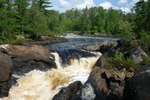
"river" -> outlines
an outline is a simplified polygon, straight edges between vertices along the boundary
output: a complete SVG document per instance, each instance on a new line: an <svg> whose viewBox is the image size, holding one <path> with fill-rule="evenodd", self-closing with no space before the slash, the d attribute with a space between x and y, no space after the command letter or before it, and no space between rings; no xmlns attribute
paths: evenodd
<svg viewBox="0 0 150 100"><path fill-rule="evenodd" d="M97 43L101 43L110 40L117 40L120 38L114 37L97 37L81 36L71 33L66 33L65 32L64 37L68 39L68 42L58 43L46 45L44 46L47 48L51 51L53 56L50 56L51 59L54 59L57 66L57 69L52 69L46 72L38 70L34 70L30 72L23 76L17 76L18 80L17 79L17 84L11 87L8 97L1 98L0 100L52 100L52 99L61 89L62 88L77 80L82 82L83 85L86 81L94 65L98 59L101 55L101 53L99 52L92 53L86 52L81 50L81 48L85 46L90 45Z"/></svg>
<svg viewBox="0 0 150 100"><path fill-rule="evenodd" d="M99 37L85 36L77 35L73 33L65 33L64 32L63 37L67 38L68 41L67 42L59 43L52 44L46 45L47 48L51 50L58 50L62 49L60 50L65 49L80 49L85 46L92 45L98 43L102 43L106 41L115 40L117 40L121 38L119 37Z"/></svg>

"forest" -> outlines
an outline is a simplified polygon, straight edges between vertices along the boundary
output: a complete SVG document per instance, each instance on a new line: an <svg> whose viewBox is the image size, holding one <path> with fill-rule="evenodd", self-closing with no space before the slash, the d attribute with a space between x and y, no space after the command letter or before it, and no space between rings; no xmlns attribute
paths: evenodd
<svg viewBox="0 0 150 100"><path fill-rule="evenodd" d="M46 35L52 36L56 36L61 33L66 32L75 32L92 35L92 34L96 33L103 34L111 34L114 36L119 36L126 37L132 40L137 40L139 45L143 47L145 51L149 52L150 50L149 42L150 36L150 0L147 1L141 0L135 4L130 13L126 13L120 10L112 9L114 8L105 9L102 7L94 7L81 9L73 8L62 13L57 12L59 11L51 10L46 9L52 6L50 0L1 0L0 3L0 43L11 43L11 41L16 40L18 35L24 36L26 38L37 39L41 36Z"/></svg>

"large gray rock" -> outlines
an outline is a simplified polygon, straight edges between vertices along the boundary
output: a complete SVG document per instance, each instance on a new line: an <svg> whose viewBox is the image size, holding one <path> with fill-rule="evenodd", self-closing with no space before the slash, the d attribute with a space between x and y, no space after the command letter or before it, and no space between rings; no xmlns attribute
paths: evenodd
<svg viewBox="0 0 150 100"><path fill-rule="evenodd" d="M75 94L71 100L95 100L96 94L95 96L94 90L90 83L87 83L83 85L77 93L78 94Z"/></svg>
<svg viewBox="0 0 150 100"><path fill-rule="evenodd" d="M48 49L40 45L23 46L19 45L9 45L6 49L7 53L12 57L15 58L19 58L23 61L36 60L42 60L46 62L50 62L49 58L51 53Z"/></svg>
<svg viewBox="0 0 150 100"><path fill-rule="evenodd" d="M123 92L124 87L123 87L119 84L124 81L125 77L125 74L121 72L111 71L105 70L107 69L102 69L98 67L95 67L91 73L87 82L91 84L92 88L93 87L96 94L96 96L94 100L121 100Z"/></svg>
<svg viewBox="0 0 150 100"><path fill-rule="evenodd" d="M150 65L147 65L143 66L137 71L135 75L126 81L125 87L123 95L123 100L150 100Z"/></svg>
<svg viewBox="0 0 150 100"><path fill-rule="evenodd" d="M88 46L82 48L83 50L90 51L96 51L100 49L101 44L96 44Z"/></svg>
<svg viewBox="0 0 150 100"><path fill-rule="evenodd" d="M6 47L5 50L11 57L13 65L13 73L18 75L22 75L31 71L32 70L37 69L45 71L52 68L56 68L56 65L53 59L50 59L51 53L48 49L40 45L22 46L24 45L10 45Z"/></svg>
<svg viewBox="0 0 150 100"><path fill-rule="evenodd" d="M81 49L88 51L101 51L99 52L104 53L111 48L117 46L118 45L117 41L108 41L104 42L100 44L96 44L84 47Z"/></svg>
<svg viewBox="0 0 150 100"><path fill-rule="evenodd" d="M1 52L0 53L0 97L7 96L8 94L9 88L8 81L10 80L12 71L11 69L12 67L12 62L9 56L8 55Z"/></svg>
<svg viewBox="0 0 150 100"><path fill-rule="evenodd" d="M130 58L134 59L135 62L140 63L143 61L142 55L143 56L148 57L148 55L139 47L135 48L133 48L130 52Z"/></svg>
<svg viewBox="0 0 150 100"><path fill-rule="evenodd" d="M52 100L70 100L74 97L72 96L77 93L80 88L81 88L82 84L80 81L75 81L77 82L72 83L67 87L61 89L59 93L54 96Z"/></svg>
<svg viewBox="0 0 150 100"><path fill-rule="evenodd" d="M81 99L84 100L94 100L96 96L94 93L93 87L92 87L90 83L88 83L83 86L85 87L82 87L81 92Z"/></svg>

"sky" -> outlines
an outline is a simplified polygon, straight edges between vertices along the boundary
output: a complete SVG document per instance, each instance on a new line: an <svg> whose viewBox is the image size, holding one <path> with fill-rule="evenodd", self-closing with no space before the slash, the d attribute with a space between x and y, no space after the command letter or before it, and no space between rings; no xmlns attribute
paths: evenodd
<svg viewBox="0 0 150 100"><path fill-rule="evenodd" d="M113 9L117 9L117 10L121 9L121 10L126 12L126 13L130 12L130 10L134 5L135 3L139 1L140 0L50 0L51 4L51 6L54 6L49 9L52 9L58 11L61 13L61 12L65 12L67 10L71 10L69 9L75 8L82 9L86 7L93 7L97 6L95 7L101 6L105 9L109 9L111 6Z"/></svg>

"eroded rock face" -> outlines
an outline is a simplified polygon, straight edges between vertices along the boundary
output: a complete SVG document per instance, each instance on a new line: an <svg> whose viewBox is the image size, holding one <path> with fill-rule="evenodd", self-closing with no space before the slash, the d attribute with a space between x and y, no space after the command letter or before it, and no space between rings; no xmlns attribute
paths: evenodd
<svg viewBox="0 0 150 100"><path fill-rule="evenodd" d="M135 75L126 81L124 92L123 96L123 100L150 100L150 66L149 64L144 66L143 66L137 71Z"/></svg>
<svg viewBox="0 0 150 100"><path fill-rule="evenodd" d="M51 53L49 50L42 46L38 45L25 46L15 45L11 45L7 47L6 50L7 51L10 56L11 54L11 57L15 58L19 58L23 61L36 60L41 60L49 62L49 58Z"/></svg>
<svg viewBox="0 0 150 100"><path fill-rule="evenodd" d="M148 56L139 46L138 48L134 48L131 50L130 51L130 58L134 59L135 62L140 63L143 61L142 55L143 56L148 57Z"/></svg>
<svg viewBox="0 0 150 100"><path fill-rule="evenodd" d="M0 97L3 97L8 95L9 88L8 84L9 78L10 80L12 69L11 71L12 66L12 62L9 56L8 55L1 52L0 53Z"/></svg>
<svg viewBox="0 0 150 100"><path fill-rule="evenodd" d="M95 67L91 73L87 82L91 83L92 87L93 87L96 94L95 100L121 100L123 92L124 87L120 85L122 84L121 83L124 81L125 77L125 74L121 72L111 71L105 70L107 69L102 69L98 67Z"/></svg>
<svg viewBox="0 0 150 100"><path fill-rule="evenodd" d="M99 52L104 53L109 49L118 45L117 41L107 41L105 42L100 44L96 44L84 47L81 49L88 51L101 51Z"/></svg>
<svg viewBox="0 0 150 100"><path fill-rule="evenodd" d="M19 75L24 75L22 74L27 73L31 71L32 70L37 69L45 71L51 68L56 68L56 65L53 59L50 59L51 52L46 48L40 45L23 46L17 45L11 45L9 46L5 49L6 51L11 57L13 65L13 73Z"/></svg>
<svg viewBox="0 0 150 100"><path fill-rule="evenodd" d="M69 86L62 89L61 89L59 93L54 96L52 100L70 100L74 97L72 96L77 93L80 88L81 88L82 84L80 81L77 81L73 83L69 85Z"/></svg>

